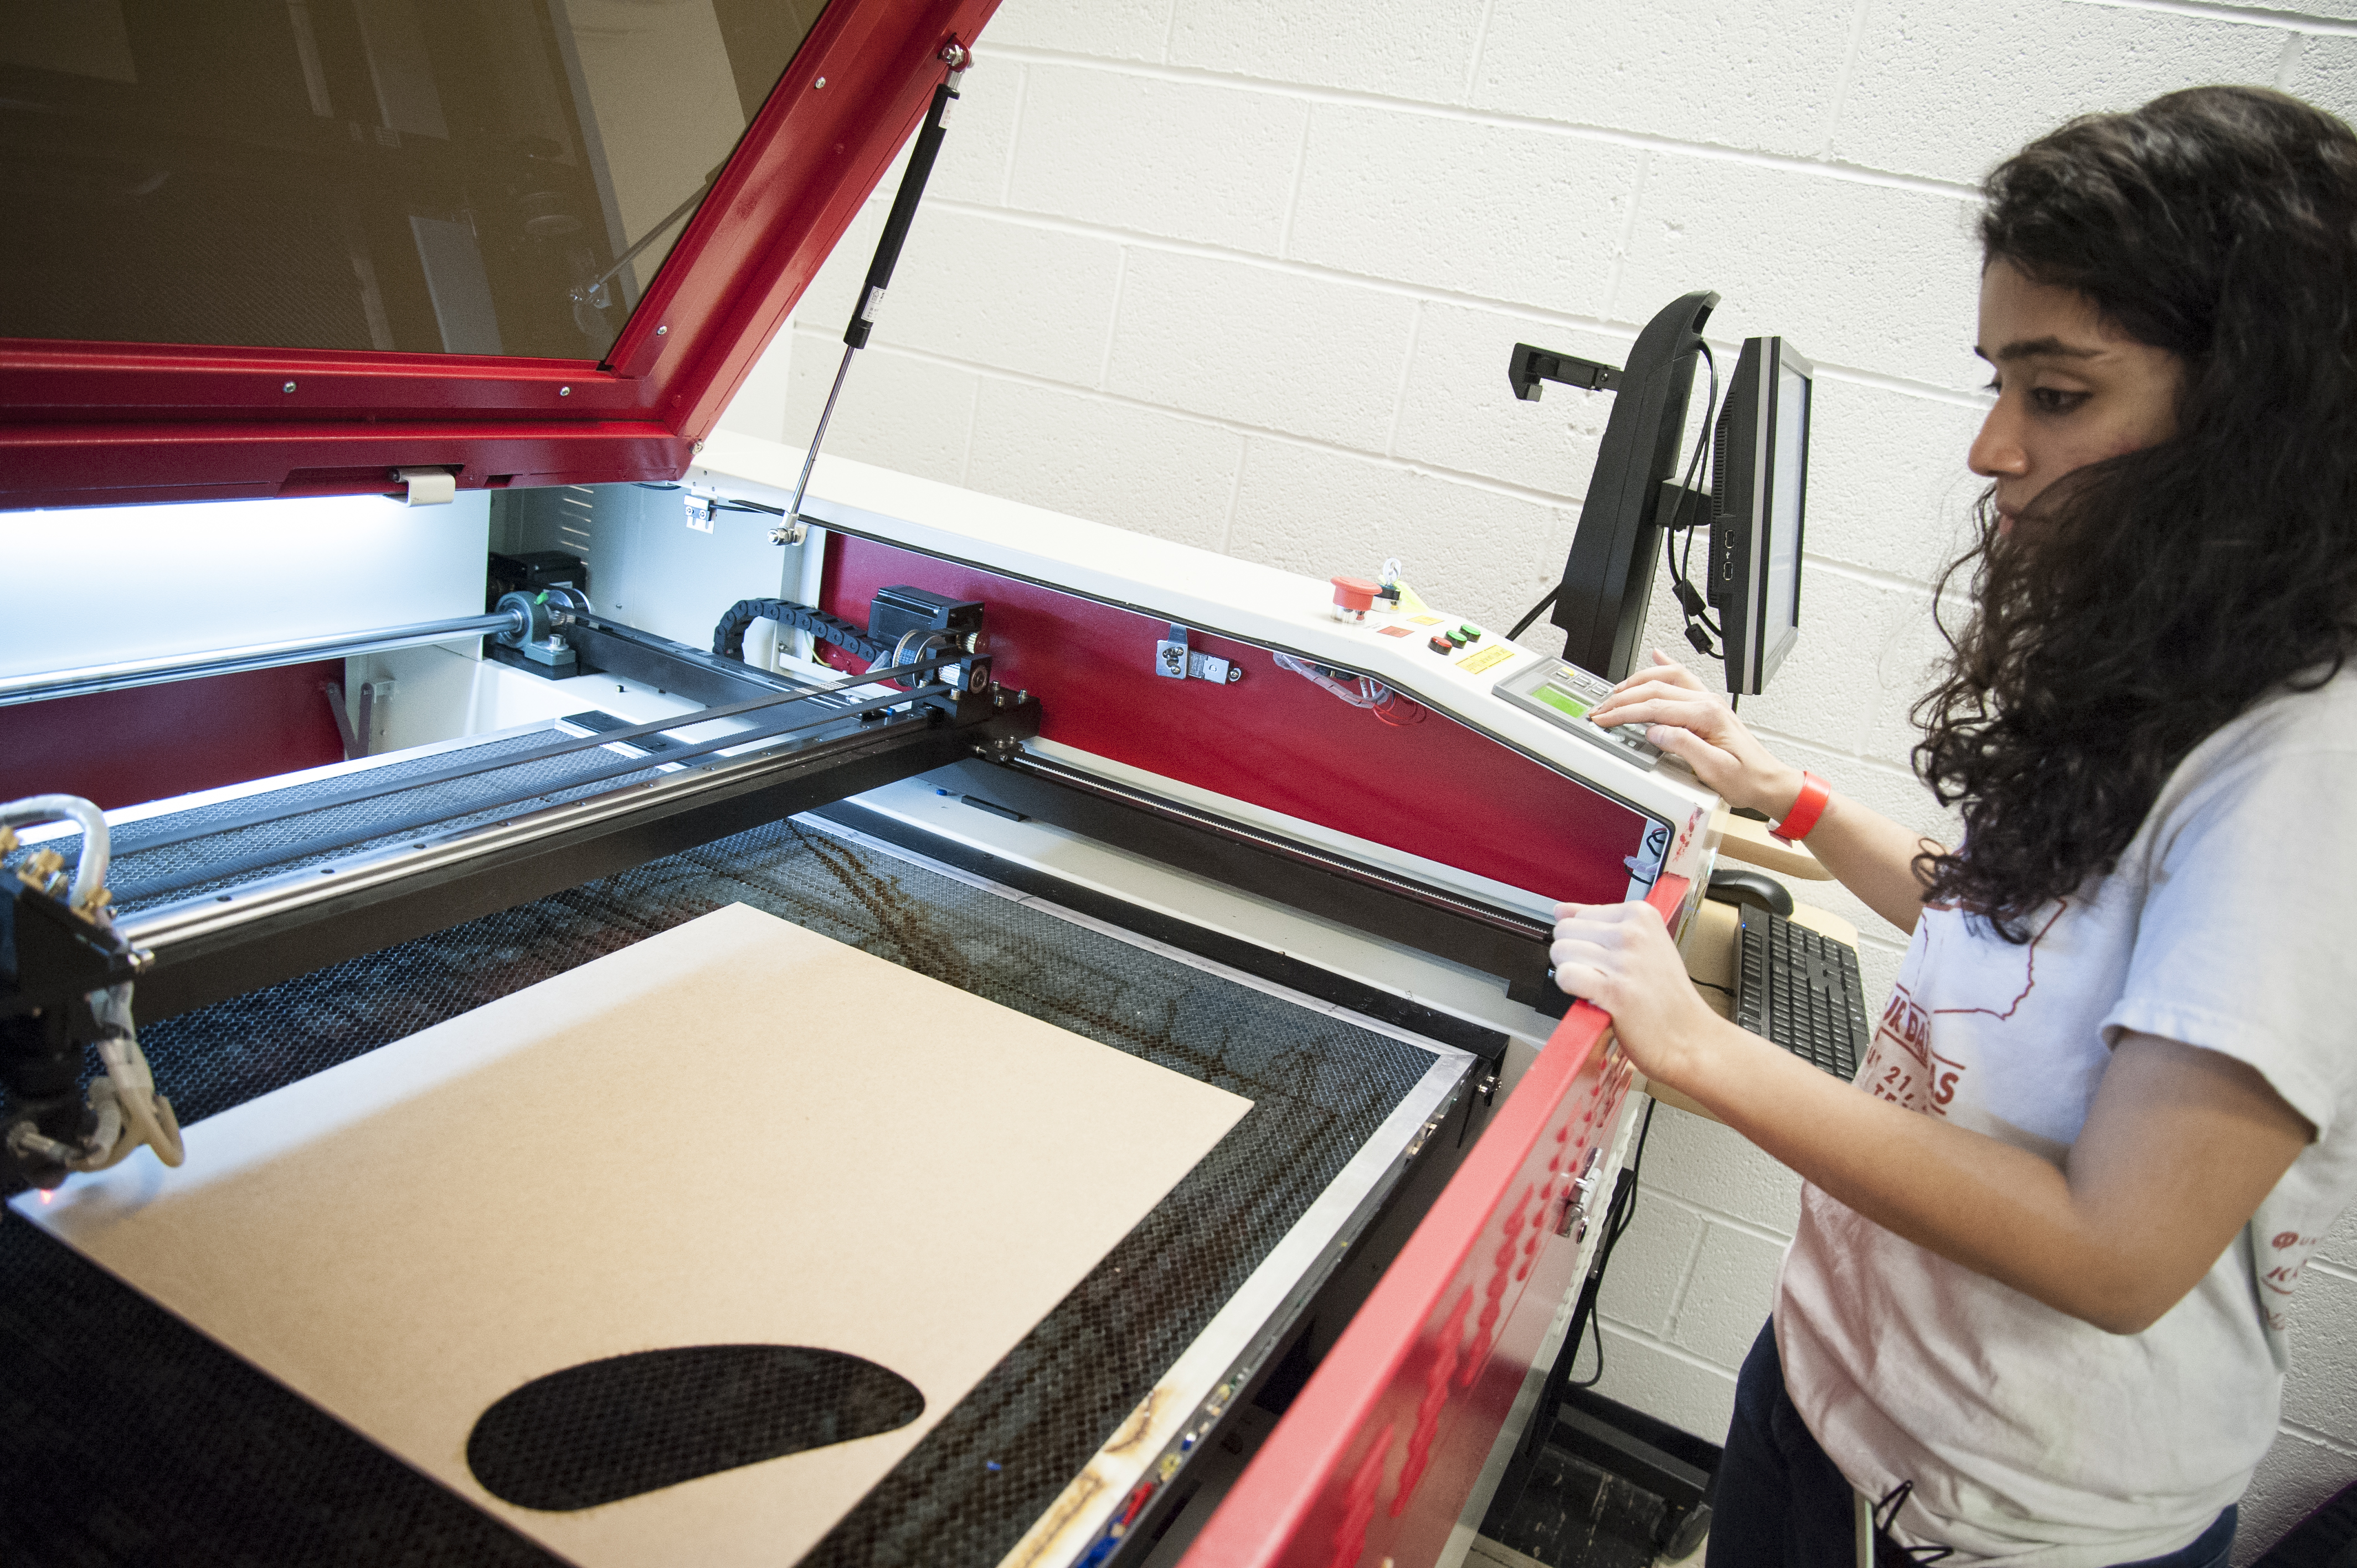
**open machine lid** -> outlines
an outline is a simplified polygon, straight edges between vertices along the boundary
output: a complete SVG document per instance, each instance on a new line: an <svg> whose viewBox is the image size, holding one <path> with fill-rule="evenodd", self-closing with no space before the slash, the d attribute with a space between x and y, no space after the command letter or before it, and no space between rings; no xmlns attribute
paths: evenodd
<svg viewBox="0 0 2357 1568"><path fill-rule="evenodd" d="M76 6L38 0L0 33L0 181L13 233L0 252L0 508L386 491L398 467L450 469L461 489L674 478L924 113L952 43L970 45L997 0L103 0Z"/></svg>

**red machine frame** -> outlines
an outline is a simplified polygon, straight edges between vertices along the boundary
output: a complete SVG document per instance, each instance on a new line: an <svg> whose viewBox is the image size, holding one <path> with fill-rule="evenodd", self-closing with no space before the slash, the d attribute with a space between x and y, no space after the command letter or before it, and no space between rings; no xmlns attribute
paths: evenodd
<svg viewBox="0 0 2357 1568"><path fill-rule="evenodd" d="M399 467L450 468L465 489L675 478L919 122L943 71L942 47L974 40L998 0L831 0L603 362L544 359L0 338L0 508L382 492Z"/></svg>
<svg viewBox="0 0 2357 1568"><path fill-rule="evenodd" d="M839 533L829 537L820 608L858 623L879 589L899 583L989 605L995 679L1041 697L1041 736L1146 771L1475 873L1549 898L1612 903L1628 893L1626 857L1640 848L1648 819L1634 809L1447 717L1404 702L1405 719L1383 722L1275 666L1266 650L1202 633L1194 646L1244 671L1241 685L1158 680L1153 672L1154 649L1169 624L1139 612L904 547ZM866 664L828 647L823 654L848 671Z"/></svg>
<svg viewBox="0 0 2357 1568"><path fill-rule="evenodd" d="M1575 1005L1183 1559L1187 1568L1350 1568L1353 1563L1429 1563L1446 1544L1572 1279L1581 1248L1577 1236L1556 1236L1587 1149L1607 1147L1634 1069L1608 1041L1610 1016L1585 1002ZM1690 886L1687 878L1664 875L1646 899L1667 921L1676 921Z"/></svg>

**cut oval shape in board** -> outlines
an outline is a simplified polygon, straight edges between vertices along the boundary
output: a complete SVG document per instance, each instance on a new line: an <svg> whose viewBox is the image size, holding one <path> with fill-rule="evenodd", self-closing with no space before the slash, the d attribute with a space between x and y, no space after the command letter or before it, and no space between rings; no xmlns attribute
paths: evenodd
<svg viewBox="0 0 2357 1568"><path fill-rule="evenodd" d="M909 1379L855 1354L809 1347L754 1344L678 1347L629 1353L568 1367L528 1381L497 1401L476 1421L466 1445L468 1469L490 1495L519 1507L548 1511L570 1511L614 1502L719 1472L899 1429L918 1419L925 1408L923 1395Z"/></svg>

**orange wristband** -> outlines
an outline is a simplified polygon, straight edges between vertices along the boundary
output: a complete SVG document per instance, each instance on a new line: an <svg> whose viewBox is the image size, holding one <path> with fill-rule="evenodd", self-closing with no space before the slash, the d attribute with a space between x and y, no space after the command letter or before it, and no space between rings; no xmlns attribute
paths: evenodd
<svg viewBox="0 0 2357 1568"><path fill-rule="evenodd" d="M1770 835L1780 843L1790 845L1803 839L1814 828L1830 797L1830 788L1824 780L1813 773L1803 770L1801 791L1792 808L1781 821L1770 826Z"/></svg>

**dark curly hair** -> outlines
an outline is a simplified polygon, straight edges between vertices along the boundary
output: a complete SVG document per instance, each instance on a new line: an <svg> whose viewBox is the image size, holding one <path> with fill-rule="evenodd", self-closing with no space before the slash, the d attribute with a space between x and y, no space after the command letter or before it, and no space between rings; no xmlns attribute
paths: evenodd
<svg viewBox="0 0 2357 1568"><path fill-rule="evenodd" d="M2287 95L2254 88L2213 87L2170 93L2133 113L2077 118L1999 166L1986 181L1980 232L1986 262L2007 261L2032 281L2081 292L2124 334L2181 358L2174 436L2157 446L2084 467L2047 489L2029 510L2038 526L2000 534L1990 493L1980 500L1978 543L1949 568L1942 587L1969 569L1974 609L1961 630L1944 627L1952 651L1941 683L1916 705L1915 768L1943 804L1961 802L1967 839L1958 852L1919 855L1925 902L1961 905L2013 943L2027 940L2031 912L2113 870L2170 772L2200 741L2274 689L2320 686L2357 646L2357 136L2339 119Z"/></svg>

